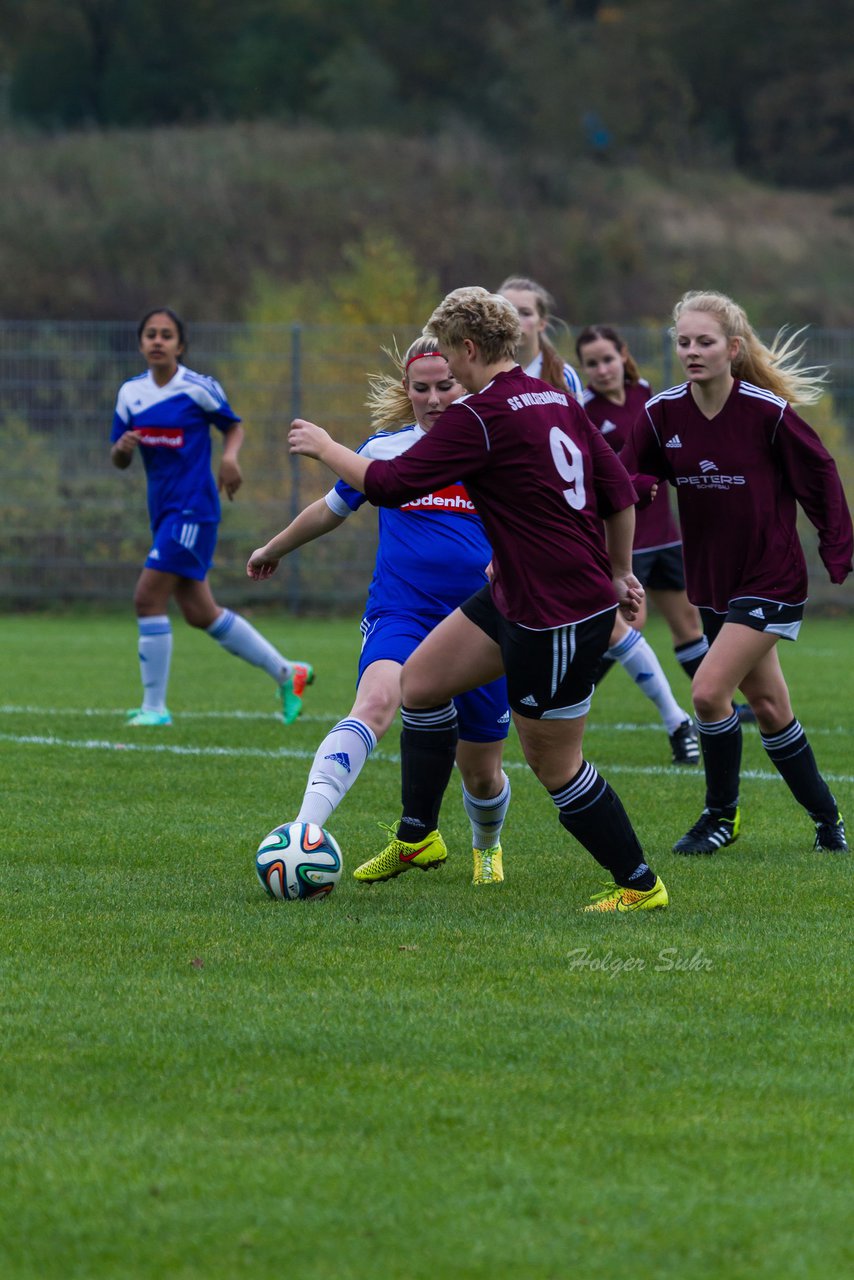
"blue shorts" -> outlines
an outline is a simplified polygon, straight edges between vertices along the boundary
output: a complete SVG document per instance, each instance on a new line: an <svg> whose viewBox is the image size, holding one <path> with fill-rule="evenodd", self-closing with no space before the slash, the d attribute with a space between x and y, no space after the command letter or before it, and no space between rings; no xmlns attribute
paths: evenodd
<svg viewBox="0 0 854 1280"><path fill-rule="evenodd" d="M403 665L418 645L442 619L438 617L421 619L409 615L384 613L364 616L360 625L363 640L358 669L358 681L368 666L376 661L387 660ZM457 709L460 739L469 742L483 742L502 741L509 735L510 715L505 678L501 677L493 682L455 697L454 702Z"/></svg>
<svg viewBox="0 0 854 1280"><path fill-rule="evenodd" d="M171 514L165 517L154 532L154 540L145 562L145 568L200 581L205 579L212 564L218 533L218 522L199 523L184 520Z"/></svg>

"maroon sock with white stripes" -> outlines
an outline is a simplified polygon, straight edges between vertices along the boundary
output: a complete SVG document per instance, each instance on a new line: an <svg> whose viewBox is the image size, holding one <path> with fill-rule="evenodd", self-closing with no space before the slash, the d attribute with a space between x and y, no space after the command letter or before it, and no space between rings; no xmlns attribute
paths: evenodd
<svg viewBox="0 0 854 1280"><path fill-rule="evenodd" d="M618 885L646 890L654 886L656 877L645 861L643 851L620 799L592 764L585 761L577 774L563 787L549 793L558 809L560 823L611 874Z"/></svg>

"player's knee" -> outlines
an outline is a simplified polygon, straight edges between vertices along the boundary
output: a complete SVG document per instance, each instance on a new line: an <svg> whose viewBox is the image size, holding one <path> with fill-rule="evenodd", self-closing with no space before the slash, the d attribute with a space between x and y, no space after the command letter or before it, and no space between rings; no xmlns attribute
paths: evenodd
<svg viewBox="0 0 854 1280"><path fill-rule="evenodd" d="M150 589L144 585L138 585L135 590L133 600L134 607L137 617L144 617L166 611L162 603Z"/></svg>
<svg viewBox="0 0 854 1280"><path fill-rule="evenodd" d="M370 694L364 698L360 697L352 713L357 718L368 724L379 740L391 726L400 704L400 698L397 688L390 690L372 690Z"/></svg>
<svg viewBox="0 0 854 1280"><path fill-rule="evenodd" d="M438 704L441 700L431 686L431 680L429 674L421 671L418 667L410 667L408 663L402 667L400 689L403 706L414 708L427 708Z"/></svg>
<svg viewBox="0 0 854 1280"><path fill-rule="evenodd" d="M719 688L715 682L703 677L702 671L698 671L692 683L692 700L696 717L703 722L713 722L725 715L728 704L726 691Z"/></svg>
<svg viewBox="0 0 854 1280"><path fill-rule="evenodd" d="M487 761L481 762L468 763L462 772L464 785L468 793L478 799L484 800L491 799L500 794L503 788L503 777L500 765L496 768Z"/></svg>
<svg viewBox="0 0 854 1280"><path fill-rule="evenodd" d="M554 791L562 787L580 771L583 761L583 754L581 749L569 751L556 751L551 748L529 745L525 750L526 761L541 784L550 791Z"/></svg>
<svg viewBox="0 0 854 1280"><path fill-rule="evenodd" d="M784 727L792 720L793 714L787 698L781 698L771 693L760 693L753 695L750 699L750 705L756 716L761 729L766 732L772 732Z"/></svg>
<svg viewBox="0 0 854 1280"><path fill-rule="evenodd" d="M217 607L208 607L206 603L179 598L178 603L185 621L191 627L202 630L208 630L221 615L222 611Z"/></svg>

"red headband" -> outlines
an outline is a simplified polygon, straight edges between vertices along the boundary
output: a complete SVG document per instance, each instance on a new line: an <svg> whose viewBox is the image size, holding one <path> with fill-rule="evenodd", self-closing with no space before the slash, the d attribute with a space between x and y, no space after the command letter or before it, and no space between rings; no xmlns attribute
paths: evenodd
<svg viewBox="0 0 854 1280"><path fill-rule="evenodd" d="M419 359L433 356L441 358L444 358L443 354L438 351L426 351L412 356L406 361L405 370L408 370L410 364Z"/></svg>

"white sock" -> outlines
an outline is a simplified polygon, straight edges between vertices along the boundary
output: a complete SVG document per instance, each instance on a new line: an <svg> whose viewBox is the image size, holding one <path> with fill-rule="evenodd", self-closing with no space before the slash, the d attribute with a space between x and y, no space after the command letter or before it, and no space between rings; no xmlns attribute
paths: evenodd
<svg viewBox="0 0 854 1280"><path fill-rule="evenodd" d="M173 640L170 622L167 614L138 618L139 635L138 652L143 690L142 710L162 713L166 708L166 697L169 675Z"/></svg>
<svg viewBox="0 0 854 1280"><path fill-rule="evenodd" d="M278 685L282 683L291 672L292 664L247 621L241 616L225 608L214 623L206 629L208 634L217 641L230 653L266 671Z"/></svg>
<svg viewBox="0 0 854 1280"><path fill-rule="evenodd" d="M652 648L639 632L631 627L628 634L616 645L607 650L606 656L619 662L628 673L642 692L656 704L668 734L673 733L677 727L690 717L676 702L666 677Z"/></svg>
<svg viewBox="0 0 854 1280"><path fill-rule="evenodd" d="M506 774L502 773L504 783L501 791L496 797L481 799L472 796L462 784L462 789L464 808L471 823L473 847L484 851L500 843L500 835L509 805L511 793L510 783Z"/></svg>
<svg viewBox="0 0 854 1280"><path fill-rule="evenodd" d="M356 718L346 718L332 728L318 748L311 768L303 798L296 821L311 822L323 827L358 777L363 766L377 743L377 737L368 725Z"/></svg>

